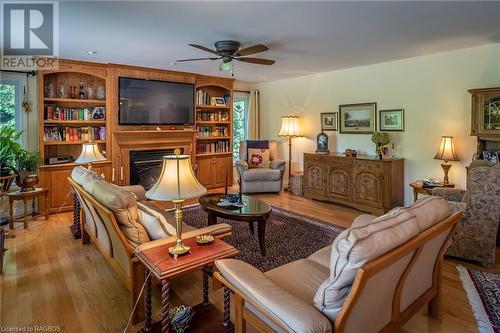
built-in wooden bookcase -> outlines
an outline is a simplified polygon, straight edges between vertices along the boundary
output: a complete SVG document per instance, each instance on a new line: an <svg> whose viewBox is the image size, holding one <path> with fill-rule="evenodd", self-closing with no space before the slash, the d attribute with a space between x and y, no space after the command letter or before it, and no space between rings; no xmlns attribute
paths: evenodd
<svg viewBox="0 0 500 333"><path fill-rule="evenodd" d="M232 109L233 81L206 77L197 78L195 102L196 102L195 123L197 132L196 139L196 159L198 168L197 172L200 183L209 188L224 186L226 179L231 185L232 175L232 169L233 133L232 120L233 114Z"/></svg>
<svg viewBox="0 0 500 333"><path fill-rule="evenodd" d="M60 164L49 164L49 158L63 157L67 156L72 161L80 155L83 143L92 140L97 143L104 156L110 156L110 140L107 140L109 126L106 102L106 90L107 70L105 66L84 64L85 63L60 61L58 71L38 72L38 84L39 150L43 161L40 171L40 185L50 188L49 210L53 212L70 209L72 205L71 196L66 196L70 189L69 184L66 179L71 173L76 164L72 162ZM95 164L95 170L108 176L111 162L109 160ZM80 85L83 85L82 95Z"/></svg>

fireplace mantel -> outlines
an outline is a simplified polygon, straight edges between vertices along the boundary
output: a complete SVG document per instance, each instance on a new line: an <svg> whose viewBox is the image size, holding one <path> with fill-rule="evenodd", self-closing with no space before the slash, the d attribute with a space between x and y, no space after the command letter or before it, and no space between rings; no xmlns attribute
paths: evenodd
<svg viewBox="0 0 500 333"><path fill-rule="evenodd" d="M184 130L151 130L139 131L135 130L129 131L113 131L113 169L112 178L114 183L120 185L130 185L130 151L139 151L182 148L184 153L191 156L192 161L194 161L194 153L196 131L193 129L188 129Z"/></svg>

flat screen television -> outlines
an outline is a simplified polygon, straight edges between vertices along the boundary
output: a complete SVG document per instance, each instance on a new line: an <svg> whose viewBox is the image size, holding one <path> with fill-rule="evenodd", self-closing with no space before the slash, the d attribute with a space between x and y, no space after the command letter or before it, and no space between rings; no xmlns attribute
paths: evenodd
<svg viewBox="0 0 500 333"><path fill-rule="evenodd" d="M121 77L119 79L119 125L189 125L194 123L194 111L195 89L193 84L150 80Z"/></svg>

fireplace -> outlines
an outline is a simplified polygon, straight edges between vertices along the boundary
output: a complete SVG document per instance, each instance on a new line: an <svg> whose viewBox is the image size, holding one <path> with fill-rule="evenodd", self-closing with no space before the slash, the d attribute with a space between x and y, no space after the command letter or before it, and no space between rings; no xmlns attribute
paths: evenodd
<svg viewBox="0 0 500 333"><path fill-rule="evenodd" d="M130 185L142 185L148 191L155 183L160 175L163 161L163 156L168 155L174 155L174 149L166 149L162 150L131 151L130 152ZM181 148L181 153L184 151Z"/></svg>

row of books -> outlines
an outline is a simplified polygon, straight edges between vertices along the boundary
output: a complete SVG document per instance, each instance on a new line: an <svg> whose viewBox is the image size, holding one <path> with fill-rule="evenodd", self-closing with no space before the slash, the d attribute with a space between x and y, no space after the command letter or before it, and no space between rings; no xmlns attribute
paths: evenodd
<svg viewBox="0 0 500 333"><path fill-rule="evenodd" d="M106 140L106 127L74 127L52 126L44 126L44 138L46 142L50 142L59 141L64 142L75 141Z"/></svg>
<svg viewBox="0 0 500 333"><path fill-rule="evenodd" d="M216 153L230 152L230 142L228 141L215 141L217 142L205 143L198 143L197 146L197 154L201 154Z"/></svg>
<svg viewBox="0 0 500 333"><path fill-rule="evenodd" d="M222 97L218 96L210 96L208 92L203 90L198 90L196 93L196 101L197 105L203 105L220 106L224 106L229 105L230 100L230 96L228 95Z"/></svg>
<svg viewBox="0 0 500 333"><path fill-rule="evenodd" d="M45 109L45 120L105 120L106 108L104 107L82 108L70 108L60 107L53 105L47 105Z"/></svg>
<svg viewBox="0 0 500 333"><path fill-rule="evenodd" d="M229 113L226 111L220 111L216 112L199 112L197 115L197 121L228 121L229 119Z"/></svg>
<svg viewBox="0 0 500 333"><path fill-rule="evenodd" d="M198 133L198 137L212 137L229 136L229 128L226 126L214 126L216 127L210 126L198 126L197 129Z"/></svg>

